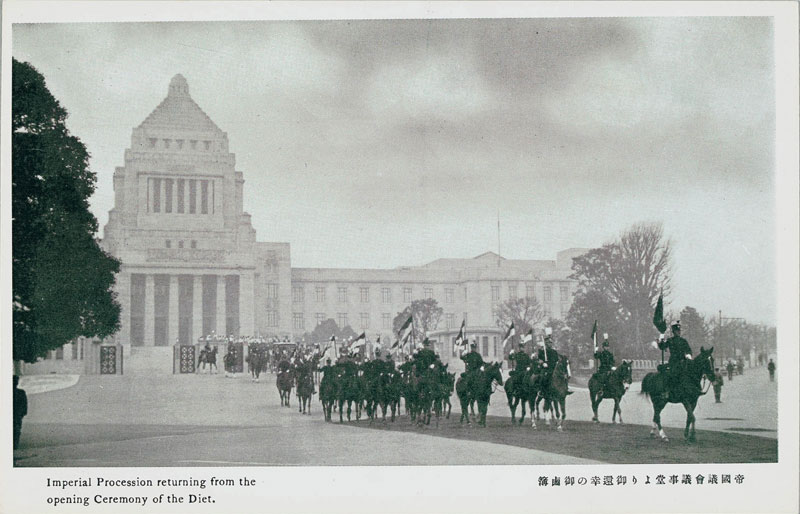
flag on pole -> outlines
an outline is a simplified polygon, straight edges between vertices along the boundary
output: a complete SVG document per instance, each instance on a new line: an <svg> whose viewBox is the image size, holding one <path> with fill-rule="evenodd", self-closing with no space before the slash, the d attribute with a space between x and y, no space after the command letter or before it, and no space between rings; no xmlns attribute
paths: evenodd
<svg viewBox="0 0 800 514"><path fill-rule="evenodd" d="M406 338L413 330L413 316L409 316L409 317L403 324L400 328L398 332L398 337L402 340Z"/></svg>
<svg viewBox="0 0 800 514"><path fill-rule="evenodd" d="M653 320L655 326L662 335L666 332L667 326L666 322L663 316L663 293L659 295L659 296L655 310Z"/></svg>
<svg viewBox="0 0 800 514"><path fill-rule="evenodd" d="M597 320L595 320L594 323L591 334L591 338L593 342L594 351L596 352L597 350L597 343L596 339L597 331Z"/></svg>
<svg viewBox="0 0 800 514"><path fill-rule="evenodd" d="M514 323L512 322L507 331L503 340L503 348L505 349L510 338L514 336L516 332L515 331Z"/></svg>
<svg viewBox="0 0 800 514"><path fill-rule="evenodd" d="M462 346L466 343L465 326L465 320L462 320L462 323L458 334L454 342L455 346Z"/></svg>
<svg viewBox="0 0 800 514"><path fill-rule="evenodd" d="M525 334L524 334L521 340L521 345L527 344L533 340L533 330L532 328Z"/></svg>
<svg viewBox="0 0 800 514"><path fill-rule="evenodd" d="M394 349L398 347L400 343L399 339L395 341L391 347L391 349Z"/></svg>
<svg viewBox="0 0 800 514"><path fill-rule="evenodd" d="M362 346L366 343L366 336L365 332L362 332L352 343L350 347L352 349L358 348Z"/></svg>

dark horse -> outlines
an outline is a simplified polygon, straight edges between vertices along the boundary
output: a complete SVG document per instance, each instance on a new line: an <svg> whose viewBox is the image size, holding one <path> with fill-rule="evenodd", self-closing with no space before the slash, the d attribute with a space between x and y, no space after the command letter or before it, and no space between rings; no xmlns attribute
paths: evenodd
<svg viewBox="0 0 800 514"><path fill-rule="evenodd" d="M209 366L209 373L213 372L211 371L217 372L216 355L217 357L218 347L214 346L212 349L208 350L205 348L201 349L199 356L198 363L198 371L204 373L205 371L206 364L210 365Z"/></svg>
<svg viewBox="0 0 800 514"><path fill-rule="evenodd" d="M297 386L297 393L299 404L299 412L310 414L311 404L312 397L314 393L314 386L313 369L309 363L305 363L298 366L296 378ZM309 412L305 412L307 408Z"/></svg>
<svg viewBox="0 0 800 514"><path fill-rule="evenodd" d="M336 399L337 391L337 385L335 381L335 372L333 367L328 367L320 381L320 387L319 398L322 403L325 421L331 421L332 411Z"/></svg>
<svg viewBox="0 0 800 514"><path fill-rule="evenodd" d="M487 363L479 369L471 372L466 377L460 377L456 383L456 390L460 403L462 412L460 422L466 419L468 424L470 423L467 413L469 406L472 401L476 401L478 406L478 412L479 416L478 425L486 427L486 415L488 408L490 397L493 392L492 387L494 382L502 386L503 380L500 368L500 363Z"/></svg>
<svg viewBox="0 0 800 514"><path fill-rule="evenodd" d="M566 396L572 393L568 391L568 383L570 374L569 367L569 362L567 356L561 355L558 360L548 381L547 378L541 382L541 389L535 401L536 407L538 412L538 404L540 400L544 399L544 413L550 412L550 418L546 419L546 424L549 425L551 420L556 421L556 428L559 432L563 430L563 422L566 416ZM536 428L535 420L532 416L532 427Z"/></svg>
<svg viewBox="0 0 800 514"><path fill-rule="evenodd" d="M590 379L588 385L594 415L592 419L595 422L599 422L598 417L598 408L603 399L614 399L614 408L612 414L612 423L616 423L616 417L619 412L619 423L623 423L620 405L621 398L627 391L632 381L632 365L630 361L623 360L619 367L609 373L605 386L601 388L601 379L595 374Z"/></svg>
<svg viewBox="0 0 800 514"><path fill-rule="evenodd" d="M516 423L516 410L518 405L521 405L521 414L519 420L519 424L523 423L526 413L526 403L530 403L532 408L535 397L535 391L539 390L535 386L531 381L533 365L525 368L520 368L514 371L504 385L508 404L511 412L512 424ZM533 416L533 410L531 407L531 416ZM531 399L531 392L534 392L533 397Z"/></svg>
<svg viewBox="0 0 800 514"><path fill-rule="evenodd" d="M277 375L276 384L281 400L281 406L290 406L290 397L294 382L293 372L288 362L289 361L282 361L279 365L279 370Z"/></svg>
<svg viewBox="0 0 800 514"><path fill-rule="evenodd" d="M265 369L267 357L264 350L255 346L252 352L248 354L246 361L247 361L249 370L251 374L251 379L256 382L259 382L260 374Z"/></svg>
<svg viewBox="0 0 800 514"><path fill-rule="evenodd" d="M672 370L679 372L674 389L671 389L665 373L655 372L647 374L642 381L641 390L642 394L647 394L653 404L654 414L650 435L654 438L656 427L662 441L667 442L669 441L661 425L660 414L667 403L682 403L687 413L684 437L689 442L695 442L695 417L693 413L699 398L703 393L700 379L704 378L712 384L715 378L714 370L713 347L706 351L702 346L699 355L693 360L687 360L683 370Z"/></svg>

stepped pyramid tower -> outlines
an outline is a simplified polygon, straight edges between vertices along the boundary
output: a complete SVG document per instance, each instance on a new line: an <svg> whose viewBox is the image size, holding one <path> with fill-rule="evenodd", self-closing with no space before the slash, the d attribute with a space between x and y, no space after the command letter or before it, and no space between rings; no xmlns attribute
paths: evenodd
<svg viewBox="0 0 800 514"><path fill-rule="evenodd" d="M235 155L229 151L228 137L191 98L187 81L182 75L176 75L170 82L167 96L139 126L133 129L130 148L124 153L124 166L116 168L113 179L115 203L104 231L103 247L122 262L116 288L122 308L122 325L117 337L122 344L134 347L171 346L176 343L191 344L208 334L250 336L258 333L255 309L270 310L276 319L280 301L277 290L290 291L289 244L257 243L249 214L243 211L243 173L235 169ZM261 287L257 282L267 280L276 288ZM267 302L264 292L273 293Z"/></svg>

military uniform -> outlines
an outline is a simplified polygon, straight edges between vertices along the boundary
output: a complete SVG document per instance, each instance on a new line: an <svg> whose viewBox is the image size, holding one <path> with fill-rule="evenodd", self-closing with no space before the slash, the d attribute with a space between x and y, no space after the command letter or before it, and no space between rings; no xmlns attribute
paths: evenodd
<svg viewBox="0 0 800 514"><path fill-rule="evenodd" d="M600 365L596 374L598 380L600 381L601 389L606 387L610 374L613 369L615 362L614 354L608 350L608 341L604 341L603 345L603 349L595 352L594 357Z"/></svg>
<svg viewBox="0 0 800 514"><path fill-rule="evenodd" d="M715 403L722 403L720 399L721 397L721 390L724 383L724 378L718 367L715 370L713 386L715 397Z"/></svg>
<svg viewBox="0 0 800 514"><path fill-rule="evenodd" d="M679 383L680 376L685 372L687 362L691 359L692 350L687 340L680 336L680 326L679 322L675 322L672 326L673 335L669 338L658 343L658 347L662 350L669 350L667 381L669 386L668 390L674 390Z"/></svg>
<svg viewBox="0 0 800 514"><path fill-rule="evenodd" d="M482 358L480 354L476 350L474 346L471 351L462 356L461 359L465 364L465 374L480 369L485 363Z"/></svg>

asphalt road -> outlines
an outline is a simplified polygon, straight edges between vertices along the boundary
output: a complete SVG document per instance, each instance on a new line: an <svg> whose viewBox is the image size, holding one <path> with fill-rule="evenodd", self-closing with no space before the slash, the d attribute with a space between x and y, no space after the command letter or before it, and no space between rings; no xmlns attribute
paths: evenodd
<svg viewBox="0 0 800 514"><path fill-rule="evenodd" d="M361 424L324 423L316 395L311 415L299 414L294 396L292 408L280 407L272 375L263 376L259 384L243 376L233 380L220 374L141 377L84 376L72 387L29 395L29 414L24 421L21 448L14 453L15 466L148 466L399 465L460 464L578 464L615 461L598 453L591 461L574 455L588 455L579 448L559 454L542 451L536 444L517 444L505 429L530 432L530 426L513 428L502 388L495 393L490 408L492 431L455 426L459 410L454 404L454 418L446 428L412 428L404 417L393 429L368 430ZM722 404L714 404L712 391L702 398L697 409L697 428L727 433L752 434L776 439L777 411L776 384L768 381L766 371L757 368L725 385ZM653 412L647 399L639 394L639 383L635 383L622 402L623 414L626 436L647 437L649 422ZM591 410L587 391L578 389L569 397L564 446L574 445L578 432L590 431ZM665 426L683 428L685 416L682 406L670 405L662 415ZM605 400L600 409L601 420L608 424L613 403ZM723 454L733 439L713 439ZM559 439L554 439L547 448L559 447ZM364 448L375 448L381 451L353 451ZM766 443L761 436L751 441ZM533 439L519 431L520 438Z"/></svg>

